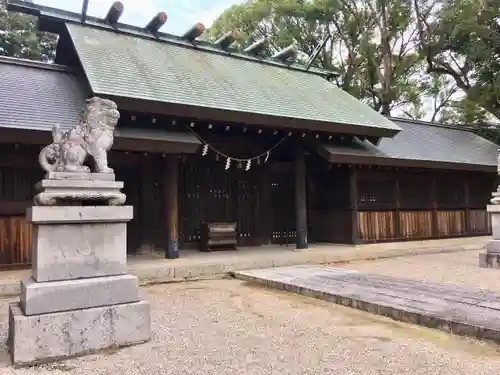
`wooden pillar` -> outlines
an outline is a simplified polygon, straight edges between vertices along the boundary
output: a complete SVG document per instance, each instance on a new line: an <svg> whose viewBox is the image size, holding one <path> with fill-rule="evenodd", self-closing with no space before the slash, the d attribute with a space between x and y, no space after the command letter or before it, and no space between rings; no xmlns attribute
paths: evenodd
<svg viewBox="0 0 500 375"><path fill-rule="evenodd" d="M401 178L397 177L395 183L395 199L396 203L395 218L395 234L396 238L400 238L402 237L401 226L401 217L400 213L401 209L400 186L400 179Z"/></svg>
<svg viewBox="0 0 500 375"><path fill-rule="evenodd" d="M256 207L256 212L255 216L257 232L257 245L266 245L271 243L272 233L272 217L270 189L271 186L269 162L260 167L262 173L259 179L258 188L258 196L259 198Z"/></svg>
<svg viewBox="0 0 500 375"><path fill-rule="evenodd" d="M470 235L471 230L470 225L470 204L469 183L469 174L465 173L463 174L464 182L464 194L465 216L465 231L464 235Z"/></svg>
<svg viewBox="0 0 500 375"><path fill-rule="evenodd" d="M140 191L140 205L138 209L138 215L137 219L139 223L138 246L138 253L150 253L153 249L153 237L154 217L150 214L151 208L155 203L153 200L154 194L154 186L153 171L154 169L152 163L151 156L147 154L144 154L141 159L140 164L140 174L141 178Z"/></svg>
<svg viewBox="0 0 500 375"><path fill-rule="evenodd" d="M164 182L165 192L165 210L166 232L165 258L170 259L175 259L179 257L178 230L178 186L179 164L178 155L167 155L165 159L165 178Z"/></svg>
<svg viewBox="0 0 500 375"><path fill-rule="evenodd" d="M297 147L295 158L295 199L296 221L296 249L304 249L308 248L307 239L307 211L306 188L306 168L304 152L301 147Z"/></svg>
<svg viewBox="0 0 500 375"><path fill-rule="evenodd" d="M435 175L432 175L431 188L432 210L432 236L436 238L440 238L439 227L438 219L437 200L437 187Z"/></svg>
<svg viewBox="0 0 500 375"><path fill-rule="evenodd" d="M349 198L350 202L351 222L351 242L354 244L360 244L359 227L358 202L358 169L354 165L351 170L349 181Z"/></svg>

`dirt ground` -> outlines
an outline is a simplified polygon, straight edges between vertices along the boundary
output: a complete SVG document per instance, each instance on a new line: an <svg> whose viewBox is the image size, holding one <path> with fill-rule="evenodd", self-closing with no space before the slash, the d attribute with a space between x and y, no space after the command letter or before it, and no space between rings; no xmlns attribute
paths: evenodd
<svg viewBox="0 0 500 375"><path fill-rule="evenodd" d="M266 289L235 280L217 280L158 285L142 289L143 297L152 303L153 327L153 340L146 344L67 361L55 365L16 370L10 367L5 346L0 347L0 374L173 374L177 375L244 374L252 375L279 374L300 374L421 375L445 374L456 375L478 373L482 375L500 375L500 347L454 336L420 327L407 325L374 315L294 294ZM7 327L7 303L13 299L0 300L0 341L5 342ZM420 260L400 258L394 261L410 270L409 263L436 266L435 255ZM380 261L346 265L351 267L381 270ZM500 271L489 277L500 279ZM421 275L416 270L413 276Z"/></svg>
<svg viewBox="0 0 500 375"><path fill-rule="evenodd" d="M358 261L341 265L337 264L331 265L334 267L354 269L364 272L409 279L420 280L429 282L440 283L460 284L468 288L490 290L500 292L500 269L479 268L479 253L476 249L472 251L463 251L444 254L433 254L414 256L400 257L371 261Z"/></svg>

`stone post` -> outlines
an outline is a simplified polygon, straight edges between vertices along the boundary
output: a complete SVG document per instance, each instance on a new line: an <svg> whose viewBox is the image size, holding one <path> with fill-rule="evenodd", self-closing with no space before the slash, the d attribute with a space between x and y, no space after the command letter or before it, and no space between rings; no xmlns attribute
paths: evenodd
<svg viewBox="0 0 500 375"><path fill-rule="evenodd" d="M40 164L48 173L36 186L38 193L34 200L34 206L27 211L27 218L32 224L32 276L21 282L20 302L9 304L9 333L8 344L13 364L17 366L48 362L86 354L111 347L115 348L148 341L151 335L150 306L148 302L140 300L137 277L129 274L127 267L127 222L133 218L133 206L124 206L123 182L115 181L113 170L107 166L107 152L113 143L113 133L119 117L115 102L98 98L88 99L81 123L64 134L56 127L53 132L54 142L43 149L40 155ZM88 155L94 159L96 169L94 174L83 163Z"/></svg>
<svg viewBox="0 0 500 375"><path fill-rule="evenodd" d="M500 185L492 195L491 204L487 206L487 211L490 216L492 229L492 238L486 245L486 252L479 254L479 266L485 268L500 268ZM500 175L500 150L499 148L498 163L498 172Z"/></svg>

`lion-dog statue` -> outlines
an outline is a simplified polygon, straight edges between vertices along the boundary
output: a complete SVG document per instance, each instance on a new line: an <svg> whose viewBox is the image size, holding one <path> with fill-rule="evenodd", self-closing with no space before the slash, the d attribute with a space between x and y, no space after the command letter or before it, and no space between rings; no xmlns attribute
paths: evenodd
<svg viewBox="0 0 500 375"><path fill-rule="evenodd" d="M81 121L67 132L63 132L57 124L52 129L53 143L43 148L39 155L39 163L46 172L66 172L91 173L91 169L84 164L89 155L94 159L95 173L114 173L113 169L108 166L107 153L110 149L114 140L114 131L120 117L116 103L110 100L97 97L93 97L86 100L86 105L83 111Z"/></svg>

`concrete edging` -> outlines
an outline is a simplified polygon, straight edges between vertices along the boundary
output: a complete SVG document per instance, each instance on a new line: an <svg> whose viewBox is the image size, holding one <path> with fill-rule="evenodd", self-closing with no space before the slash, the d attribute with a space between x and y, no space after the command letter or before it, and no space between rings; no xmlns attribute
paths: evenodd
<svg viewBox="0 0 500 375"><path fill-rule="evenodd" d="M364 245L333 250L329 249L312 249L303 251L283 250L282 252L270 254L257 250L255 256L251 257L244 254L240 256L231 256L231 259L207 261L200 261L195 258L189 259L180 259L167 262L163 259L158 259L158 262L152 261L147 264L138 263L133 261L128 263L130 272L138 277L141 286L146 286L164 283L225 278L232 272L237 271L307 264L331 264L348 262L430 254L449 253L463 251L480 250L484 248L484 243L477 244L425 247L387 249L383 246ZM26 277L26 271L18 278L3 278L0 271L0 297L17 296L20 292L20 278Z"/></svg>
<svg viewBox="0 0 500 375"><path fill-rule="evenodd" d="M460 321L453 319L447 319L411 309L395 308L391 306L369 301L365 301L347 296L317 290L304 286L298 286L291 283L263 278L249 274L244 271L237 271L231 274L237 279L256 284L263 285L269 288L289 292L330 302L343 306L353 308L362 311L387 317L397 321L418 325L437 330L462 336L468 337L500 343L500 331L495 329L468 323L467 321Z"/></svg>

